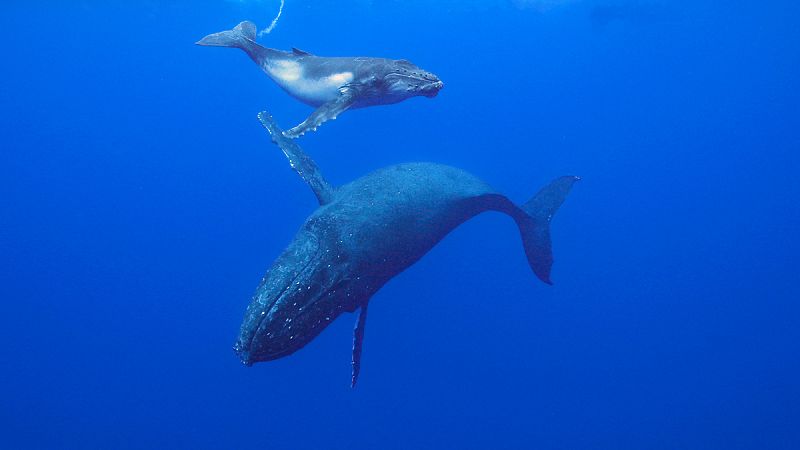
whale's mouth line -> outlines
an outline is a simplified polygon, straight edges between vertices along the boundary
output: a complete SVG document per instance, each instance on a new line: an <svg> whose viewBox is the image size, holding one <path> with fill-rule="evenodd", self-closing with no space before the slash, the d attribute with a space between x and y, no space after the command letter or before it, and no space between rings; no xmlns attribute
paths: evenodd
<svg viewBox="0 0 800 450"><path fill-rule="evenodd" d="M289 348L269 353L262 355L268 360L272 360L292 353L298 349L295 348ZM330 292L335 290L342 282L339 282L325 288L316 295L317 299L321 298ZM305 308L294 317L293 321L296 321L311 312L309 308ZM311 325L310 330L314 330L319 323ZM327 316L326 321L327 322L334 320ZM260 329L261 323L260 321L258 329Z"/></svg>
<svg viewBox="0 0 800 450"><path fill-rule="evenodd" d="M289 282L283 288L266 307L262 310L260 319L252 334L247 341L245 347L238 350L241 352L246 352L249 356L253 347L253 343L258 335L262 327L269 316L268 312L272 310L279 301L286 296L287 292L296 284L298 279L303 275L307 273L309 267L314 263L319 261L320 249L317 241L316 250L314 254ZM265 355L269 359L282 353L279 351ZM246 363L250 363L250 357Z"/></svg>
<svg viewBox="0 0 800 450"><path fill-rule="evenodd" d="M250 366L253 364L251 348L253 348L253 343L266 318L266 312L270 310L285 293L291 285L290 284L282 290L269 305L262 311L262 315L258 322L258 324L245 342L239 341L234 346L234 350L240 358L243 364Z"/></svg>
<svg viewBox="0 0 800 450"><path fill-rule="evenodd" d="M270 311L285 294L288 290L294 283L295 280L299 277L300 273L298 273L287 285L262 312L258 324L255 328L255 330L250 337L247 342L246 348L242 349L249 353L253 345L253 342L258 334L258 332L261 328L267 318L267 312Z"/></svg>
<svg viewBox="0 0 800 450"><path fill-rule="evenodd" d="M437 79L428 78L423 76L416 76L409 74L398 73L394 73L390 74L396 77L401 79L408 80L418 83L429 84L434 84L441 83L441 81Z"/></svg>

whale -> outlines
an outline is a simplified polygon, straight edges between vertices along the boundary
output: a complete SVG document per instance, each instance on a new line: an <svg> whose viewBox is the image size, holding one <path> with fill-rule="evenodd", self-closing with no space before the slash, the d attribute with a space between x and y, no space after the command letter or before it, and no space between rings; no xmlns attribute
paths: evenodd
<svg viewBox="0 0 800 450"><path fill-rule="evenodd" d="M551 269L553 262L550 233L551 220L578 179L575 175L558 177L539 191L531 200L518 206L480 179L460 169L435 163L404 163L383 168L339 187L333 187L323 176L319 168L294 140L287 138L269 113L261 111L257 118L288 159L291 166L309 186L317 198L319 206L306 220L292 241L274 262L260 282L246 310L234 350L245 365L278 359L301 349L342 314L358 312L353 338L351 386L355 386L359 373L369 300L384 284L417 261L458 225L483 212L496 211L510 216L518 226L527 260L535 275L545 283L551 284Z"/></svg>
<svg viewBox="0 0 800 450"><path fill-rule="evenodd" d="M285 137L296 138L309 131L314 131L325 122L336 118L346 110L372 106L394 104L413 97L422 96L430 98L435 97L444 85L437 76L420 68L408 60L367 57L322 57L294 48L289 52L263 47L256 42L256 25L245 20L231 30L211 34L196 42L197 45L238 48L244 51L277 85L294 98L316 108L303 122L285 132Z"/></svg>

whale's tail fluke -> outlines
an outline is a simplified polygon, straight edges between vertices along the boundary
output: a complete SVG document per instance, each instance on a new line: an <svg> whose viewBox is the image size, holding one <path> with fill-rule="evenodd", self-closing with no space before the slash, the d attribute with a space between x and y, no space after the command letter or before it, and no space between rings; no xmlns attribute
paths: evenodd
<svg viewBox="0 0 800 450"><path fill-rule="evenodd" d="M519 225L527 258L533 271L543 282L551 284L550 275L553 260L550 233L550 220L566 198L574 183L581 178L574 176L563 176L554 180L542 189L530 200L521 207L526 216L517 221Z"/></svg>
<svg viewBox="0 0 800 450"><path fill-rule="evenodd" d="M243 21L231 30L211 34L196 42L197 45L206 46L232 47L246 49L248 48L250 44L255 43L257 30L256 26L253 22L247 21Z"/></svg>

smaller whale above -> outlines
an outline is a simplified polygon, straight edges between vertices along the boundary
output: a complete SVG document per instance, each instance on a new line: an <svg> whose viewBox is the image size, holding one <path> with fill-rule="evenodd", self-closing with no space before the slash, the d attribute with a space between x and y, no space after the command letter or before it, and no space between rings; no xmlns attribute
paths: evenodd
<svg viewBox="0 0 800 450"><path fill-rule="evenodd" d="M284 132L285 137L296 138L311 130L315 130L326 121L336 119L338 115L349 109L392 104L417 96L435 97L443 86L442 81L435 75L420 68L406 60L366 57L319 57L295 48L288 52L264 47L256 43L256 25L245 20L231 30L208 35L195 44L203 46L233 47L241 49L279 86L294 98L317 109L302 123Z"/></svg>
<svg viewBox="0 0 800 450"><path fill-rule="evenodd" d="M389 280L413 264L460 224L481 213L492 211L508 215L517 223L530 268L541 280L549 284L552 263L550 222L579 177L571 176L559 177L543 188L530 201L518 206L478 178L457 168L431 163L406 163L383 168L337 188L326 181L317 165L293 140L287 138L268 113L262 112L258 117L288 159L291 166L309 186L316 196L320 206L309 216L285 251L278 257L260 283L246 311L234 349L245 365L284 357L305 346L342 313L359 311L353 338L351 386L355 384L359 374L368 304L372 296Z"/></svg>

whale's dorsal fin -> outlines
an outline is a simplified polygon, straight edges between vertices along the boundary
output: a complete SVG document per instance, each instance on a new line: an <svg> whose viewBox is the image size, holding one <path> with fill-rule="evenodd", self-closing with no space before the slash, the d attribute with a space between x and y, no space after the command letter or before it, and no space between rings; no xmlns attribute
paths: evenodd
<svg viewBox="0 0 800 450"><path fill-rule="evenodd" d="M352 365L351 388L355 387L360 371L360 364L367 313L367 303L364 303L361 307L356 325L354 329L354 333L352 355Z"/></svg>
<svg viewBox="0 0 800 450"><path fill-rule="evenodd" d="M310 53L294 47L292 47L292 53L296 56L314 56Z"/></svg>
<svg viewBox="0 0 800 450"><path fill-rule="evenodd" d="M328 203L333 199L334 189L323 176L319 168L316 164L300 147L295 141L284 136L283 132L275 122L270 114L265 111L258 113L258 118L264 127L270 134L273 142L279 146L287 158L291 166L309 186L316 196L321 206Z"/></svg>

